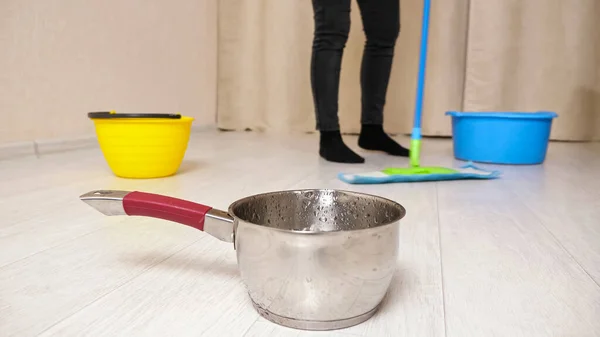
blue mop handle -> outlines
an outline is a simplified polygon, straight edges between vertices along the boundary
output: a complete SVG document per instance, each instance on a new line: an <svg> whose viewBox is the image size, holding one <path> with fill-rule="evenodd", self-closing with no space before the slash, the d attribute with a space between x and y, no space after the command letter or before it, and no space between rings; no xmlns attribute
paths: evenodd
<svg viewBox="0 0 600 337"><path fill-rule="evenodd" d="M425 86L426 65L427 57L428 35L429 27L430 5L430 0L424 0L423 6L422 23L422 27L420 47L419 65L417 86L413 129L411 137L410 156L411 166L418 167L419 163L421 139L421 123L423 106L423 102Z"/></svg>

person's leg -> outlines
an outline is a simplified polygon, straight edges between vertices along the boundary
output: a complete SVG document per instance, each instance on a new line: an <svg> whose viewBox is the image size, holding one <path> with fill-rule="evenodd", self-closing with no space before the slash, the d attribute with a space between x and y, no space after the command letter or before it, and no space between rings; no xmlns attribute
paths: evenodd
<svg viewBox="0 0 600 337"><path fill-rule="evenodd" d="M342 58L350 27L350 16L351 0L312 0L314 12L315 29L312 49L311 70L311 82L316 116L317 128L320 132L320 145L319 154L325 159L330 161L348 163L363 163L364 159L355 153L343 143L340 131L338 115L338 104L340 73Z"/></svg>
<svg viewBox="0 0 600 337"><path fill-rule="evenodd" d="M408 156L409 151L397 143L383 131L383 113L392 66L396 41L400 30L400 9L399 0L358 0L362 18L366 39L362 62L361 75L362 105L361 122L362 126L359 138L359 146L365 149L383 151L393 155Z"/></svg>

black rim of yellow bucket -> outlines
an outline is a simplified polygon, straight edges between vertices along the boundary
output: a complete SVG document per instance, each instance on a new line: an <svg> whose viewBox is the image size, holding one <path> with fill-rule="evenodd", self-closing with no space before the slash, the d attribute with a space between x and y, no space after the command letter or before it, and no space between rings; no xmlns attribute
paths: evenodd
<svg viewBox="0 0 600 337"><path fill-rule="evenodd" d="M156 118L177 119L181 119L181 114L172 114L150 113L123 113L101 112L88 112L88 118L93 119L103 119L126 118Z"/></svg>

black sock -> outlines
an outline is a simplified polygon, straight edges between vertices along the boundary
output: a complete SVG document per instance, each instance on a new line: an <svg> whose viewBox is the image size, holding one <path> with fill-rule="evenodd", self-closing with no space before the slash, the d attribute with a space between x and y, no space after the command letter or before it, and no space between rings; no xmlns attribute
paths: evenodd
<svg viewBox="0 0 600 337"><path fill-rule="evenodd" d="M383 151L391 155L407 157L409 156L409 150L400 145L384 132L382 125L364 125L363 123L358 143L361 148L371 150Z"/></svg>
<svg viewBox="0 0 600 337"><path fill-rule="evenodd" d="M320 156L329 161L341 163L364 163L364 158L363 158L351 150L344 142L339 131L321 131L320 136L320 151L319 149Z"/></svg>

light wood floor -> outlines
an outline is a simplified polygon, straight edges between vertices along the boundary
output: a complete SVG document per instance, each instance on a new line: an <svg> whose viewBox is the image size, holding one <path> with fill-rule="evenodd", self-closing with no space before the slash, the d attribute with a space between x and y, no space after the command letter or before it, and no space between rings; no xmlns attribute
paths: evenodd
<svg viewBox="0 0 600 337"><path fill-rule="evenodd" d="M327 333L308 333L279 327L259 317L252 308L238 274L234 247L187 227L159 220L102 216L77 199L80 194L96 189L125 189L162 193L225 208L236 199L255 193L292 188L340 188L372 193L397 200L407 208L408 214L401 224L401 245L397 273L382 310L365 324L339 331L328 336L454 336L458 337L525 336L600 336L600 207L600 148L600 144L553 143L544 166L498 167L505 175L496 181L461 181L365 186L348 185L336 179L336 173L366 171L393 166L407 166L407 159L366 152L367 164L355 166L327 163L316 157L317 139L314 135L269 136L252 133L226 133L206 132L193 135L181 172L172 178L152 180L125 180L114 177L108 170L99 150L92 149L0 162L0 336L319 336ZM425 141L423 164L446 166L460 164L452 159L451 143L446 140ZM349 136L348 143L355 144L357 139Z"/></svg>

